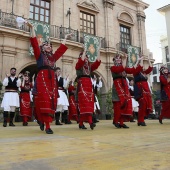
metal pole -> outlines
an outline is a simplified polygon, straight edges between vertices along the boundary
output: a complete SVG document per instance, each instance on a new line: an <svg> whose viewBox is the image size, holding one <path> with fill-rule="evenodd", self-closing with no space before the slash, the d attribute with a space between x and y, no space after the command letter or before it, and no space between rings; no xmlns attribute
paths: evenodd
<svg viewBox="0 0 170 170"><path fill-rule="evenodd" d="M14 0L12 0L12 10L11 14L15 14L13 12Z"/></svg>
<svg viewBox="0 0 170 170"><path fill-rule="evenodd" d="M68 9L66 16L70 15L69 16L69 30L71 28L70 25L70 18L71 12L69 7L69 11Z"/></svg>

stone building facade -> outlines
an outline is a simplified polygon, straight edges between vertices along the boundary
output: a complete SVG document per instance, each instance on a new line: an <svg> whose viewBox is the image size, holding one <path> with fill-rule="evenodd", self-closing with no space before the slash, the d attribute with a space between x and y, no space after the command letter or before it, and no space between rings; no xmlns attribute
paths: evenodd
<svg viewBox="0 0 170 170"><path fill-rule="evenodd" d="M58 32L58 30L61 26L67 30L67 28L71 28L76 33L74 38L67 41L68 50L61 59L57 61L56 65L62 68L63 74L68 73L71 80L76 78L75 65L80 52L82 50L81 37L81 33L85 31L99 37L102 37L101 60L101 64L99 68L95 73L97 75L102 77L103 84L102 93L103 95L112 87L112 77L109 69L112 64L112 60L113 58L120 48L124 48L128 44L135 46L140 47L143 54L147 57L148 53L146 44L145 23L145 14L144 10L150 6L141 0L45 0L2 0L0 2L0 76L0 80L3 80L6 72L9 72L10 67L16 67L18 73L22 72L25 69L29 69L33 73L36 69L36 63L34 57L29 55L28 51L30 43L29 38L30 34L27 25L20 28L16 27L15 18L17 16L21 16L26 19L33 18L37 20L45 21L49 23L51 32L50 33L50 39L53 45L54 51L58 47L61 41L61 37ZM42 7L46 2L46 8ZM91 17L90 21L88 23L88 17ZM36 13L36 10L40 12ZM70 14L69 10L70 7Z"/></svg>

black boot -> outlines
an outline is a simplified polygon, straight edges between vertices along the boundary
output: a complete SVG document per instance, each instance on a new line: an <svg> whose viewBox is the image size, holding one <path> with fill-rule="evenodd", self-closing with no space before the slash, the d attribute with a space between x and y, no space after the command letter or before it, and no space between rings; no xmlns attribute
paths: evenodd
<svg viewBox="0 0 170 170"><path fill-rule="evenodd" d="M50 128L45 130L47 134L53 134L53 132Z"/></svg>
<svg viewBox="0 0 170 170"><path fill-rule="evenodd" d="M138 112L134 112L135 118L138 119Z"/></svg>
<svg viewBox="0 0 170 170"><path fill-rule="evenodd" d="M43 131L44 131L44 123L43 123L39 121L40 130Z"/></svg>
<svg viewBox="0 0 170 170"><path fill-rule="evenodd" d="M23 126L28 126L28 122L23 122Z"/></svg>
<svg viewBox="0 0 170 170"><path fill-rule="evenodd" d="M66 109L62 114L62 119L65 124L72 124L72 122L68 120L68 111Z"/></svg>
<svg viewBox="0 0 170 170"><path fill-rule="evenodd" d="M139 125L137 126L147 126L145 122L141 122L137 124Z"/></svg>
<svg viewBox="0 0 170 170"><path fill-rule="evenodd" d="M129 128L127 125L123 124L124 125L120 125L120 128Z"/></svg>
<svg viewBox="0 0 170 170"><path fill-rule="evenodd" d="M93 112L92 119L93 123L97 123L98 122L96 118L96 114L94 113Z"/></svg>
<svg viewBox="0 0 170 170"><path fill-rule="evenodd" d="M159 123L162 124L163 124L162 120L159 116Z"/></svg>
<svg viewBox="0 0 170 170"><path fill-rule="evenodd" d="M93 130L96 125L95 123L91 123L90 126L91 130Z"/></svg>
<svg viewBox="0 0 170 170"><path fill-rule="evenodd" d="M83 123L82 127L79 123L79 129L87 129Z"/></svg>
<svg viewBox="0 0 170 170"><path fill-rule="evenodd" d="M5 111L3 113L4 122L3 123L3 127L6 127L7 125L8 113L9 112Z"/></svg>
<svg viewBox="0 0 170 170"><path fill-rule="evenodd" d="M118 123L114 123L115 127L117 128L121 128L120 124Z"/></svg>
<svg viewBox="0 0 170 170"><path fill-rule="evenodd" d="M10 112L10 121L9 126L16 126L13 124L13 120L14 118L15 112Z"/></svg>
<svg viewBox="0 0 170 170"><path fill-rule="evenodd" d="M56 120L55 124L58 125L64 125L62 124L61 124L59 120L60 118L60 112L56 112L55 115L55 120Z"/></svg>

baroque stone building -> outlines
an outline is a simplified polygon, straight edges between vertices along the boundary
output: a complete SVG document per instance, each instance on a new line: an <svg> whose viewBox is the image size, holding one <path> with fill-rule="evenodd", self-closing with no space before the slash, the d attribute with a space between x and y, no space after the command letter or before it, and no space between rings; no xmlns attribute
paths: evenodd
<svg viewBox="0 0 170 170"><path fill-rule="evenodd" d="M11 0L1 0L0 5L0 77L1 82L4 79L6 71L7 73L11 67L16 67L18 73L19 73L26 69L30 71L32 75L36 70L36 63L34 57L29 55L29 30L27 26L17 27L15 20L16 16L21 16L26 19L30 19L47 23L50 25L50 39L53 45L54 50L58 47L64 34L66 34L69 28L75 33L74 37L67 41L68 50L61 59L57 61L56 65L62 68L63 74L67 73L71 79L76 79L75 64L82 48L82 36L83 32L97 36L101 38L101 64L99 68L95 73L97 75L102 77L103 84L102 93L103 95L112 87L112 79L110 71L110 67L112 64L112 59L118 51L125 51L128 44L142 48L141 51L146 57L148 54L146 43L145 24L145 15L144 10L150 6L141 0Z"/></svg>

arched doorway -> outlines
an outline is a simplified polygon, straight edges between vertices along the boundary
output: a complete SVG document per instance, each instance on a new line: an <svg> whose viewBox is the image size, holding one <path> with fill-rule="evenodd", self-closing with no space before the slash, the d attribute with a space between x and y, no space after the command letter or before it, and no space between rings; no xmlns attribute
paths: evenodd
<svg viewBox="0 0 170 170"><path fill-rule="evenodd" d="M32 78L32 77L35 73L35 78L37 76L38 70L37 65L36 64L32 64L28 66L27 66L19 72L22 73L26 72L24 71L29 71L30 73L30 78Z"/></svg>

